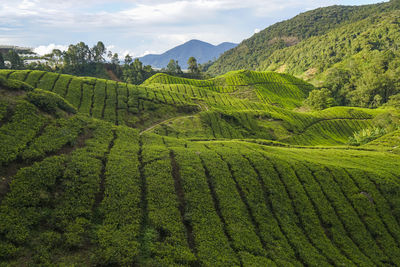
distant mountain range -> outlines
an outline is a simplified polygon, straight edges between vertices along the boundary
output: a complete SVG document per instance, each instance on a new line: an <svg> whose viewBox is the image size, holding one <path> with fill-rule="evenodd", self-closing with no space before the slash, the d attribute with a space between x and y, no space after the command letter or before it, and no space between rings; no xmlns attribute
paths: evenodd
<svg viewBox="0 0 400 267"><path fill-rule="evenodd" d="M145 65L150 65L156 68L162 68L167 66L168 62L172 59L177 60L182 69L187 69L187 62L190 57L195 57L200 64L208 62L210 60L216 59L222 54L226 51L233 48L237 46L237 44L226 42L220 44L216 46L209 43L198 40L190 40L190 41L169 50L162 54L158 55L154 54L150 54L143 57L139 58Z"/></svg>

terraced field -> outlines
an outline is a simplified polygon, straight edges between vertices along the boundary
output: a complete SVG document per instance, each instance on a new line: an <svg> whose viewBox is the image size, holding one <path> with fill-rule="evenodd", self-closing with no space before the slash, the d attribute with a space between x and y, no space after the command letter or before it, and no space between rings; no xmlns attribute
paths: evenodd
<svg viewBox="0 0 400 267"><path fill-rule="evenodd" d="M290 109L299 100L294 96L309 86L289 76L270 73L236 72L208 81L194 81L158 75L139 86L92 78L85 78L35 71L0 71L0 94L0 266L38 265L193 266L400 266L400 176L399 131L394 131L361 147L348 147L346 142L353 132L372 125L376 116L390 111L337 107L313 113L299 113ZM261 90L273 101L284 101L274 106L259 94ZM255 98L240 98L244 86ZM283 81L270 87L265 77ZM246 78L259 82L263 89L246 82ZM291 85L304 84L298 91L287 86L290 80ZM283 100L292 98L293 102Z"/></svg>
<svg viewBox="0 0 400 267"><path fill-rule="evenodd" d="M314 88L312 85L294 77L289 75L270 72L256 72L243 70L241 71L233 71L209 80L196 80L180 78L162 74L157 74L145 81L144 85L154 88L160 87L176 91L185 91L185 93L192 92L191 96L201 95L197 89L208 89L206 90L222 93L231 93L235 92L235 96L249 99L249 97L259 102L291 108L300 106L303 100L308 96L308 92Z"/></svg>

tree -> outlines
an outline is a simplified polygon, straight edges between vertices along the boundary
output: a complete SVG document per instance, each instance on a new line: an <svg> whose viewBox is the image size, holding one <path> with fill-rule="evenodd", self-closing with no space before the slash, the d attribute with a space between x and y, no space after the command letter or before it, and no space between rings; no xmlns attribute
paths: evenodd
<svg viewBox="0 0 400 267"><path fill-rule="evenodd" d="M119 60L118 54L116 53L114 53L111 59L111 64L118 65L119 65L120 61Z"/></svg>
<svg viewBox="0 0 400 267"><path fill-rule="evenodd" d="M308 98L304 101L305 104L310 107L317 110L320 110L333 106L334 102L334 100L331 96L331 92L327 89L325 88L320 89L322 90L312 90L309 94Z"/></svg>
<svg viewBox="0 0 400 267"><path fill-rule="evenodd" d="M399 109L400 109L400 92L399 94L393 95L390 97L388 103L387 101L387 106L391 106L396 108Z"/></svg>
<svg viewBox="0 0 400 267"><path fill-rule="evenodd" d="M122 67L122 80L128 83L137 84L141 84L145 80L150 77L154 74L154 70L148 65L143 67L143 63L137 58L130 64L124 64Z"/></svg>
<svg viewBox="0 0 400 267"><path fill-rule="evenodd" d="M373 100L371 104L371 106L376 108L380 106L381 106L382 102L382 98L383 99L378 93L377 95L375 95Z"/></svg>
<svg viewBox="0 0 400 267"><path fill-rule="evenodd" d="M346 97L349 92L352 91L351 80L351 75L350 71L343 69L337 68L333 68L331 69L330 69L326 77L326 79L324 85L327 88L332 92L333 96L340 105L345 105L346 103Z"/></svg>
<svg viewBox="0 0 400 267"><path fill-rule="evenodd" d="M196 74L197 74L201 71L199 71L199 67L197 63L197 59L196 61L195 57L190 57L188 60L187 65L188 63L188 67L191 73Z"/></svg>
<svg viewBox="0 0 400 267"><path fill-rule="evenodd" d="M399 8L400 6L400 1L398 0L391 0L390 2L393 6L394 7Z"/></svg>
<svg viewBox="0 0 400 267"><path fill-rule="evenodd" d="M104 61L104 59L103 55L107 54L106 53L106 49L103 43L104 42L99 41L92 49L91 51L93 58L94 62L99 63Z"/></svg>
<svg viewBox="0 0 400 267"><path fill-rule="evenodd" d="M150 66L152 65L145 65L143 68L144 71L148 73L153 73L154 71L152 67Z"/></svg>
<svg viewBox="0 0 400 267"><path fill-rule="evenodd" d="M198 64L199 70L202 72L207 72L209 68L215 61L208 60L210 61L207 62L202 64Z"/></svg>
<svg viewBox="0 0 400 267"><path fill-rule="evenodd" d="M169 73L174 74L181 74L183 73L180 66L179 67L178 61L176 61L172 59L171 59L168 64L167 67L166 71Z"/></svg>
<svg viewBox="0 0 400 267"><path fill-rule="evenodd" d="M7 56L7 57L11 64L11 69L19 69L23 67L23 62L16 51L14 50L10 50Z"/></svg>
<svg viewBox="0 0 400 267"><path fill-rule="evenodd" d="M64 59L66 64L74 66L87 63L91 59L91 55L89 47L83 42L81 42L75 45L72 45L74 44L69 45L68 49L65 54Z"/></svg>
<svg viewBox="0 0 400 267"><path fill-rule="evenodd" d="M125 57L124 62L125 65L130 65L131 64L133 59L132 58L128 53Z"/></svg>
<svg viewBox="0 0 400 267"><path fill-rule="evenodd" d="M0 69L4 69L5 67L4 59L2 53L0 53Z"/></svg>
<svg viewBox="0 0 400 267"><path fill-rule="evenodd" d="M393 82L389 76L381 71L380 73L378 69L372 68L371 70L365 71L361 77L357 80L356 85L356 90L349 93L350 102L353 106L368 107L374 104L374 96L378 95L383 96L389 96L393 94L393 90L394 86Z"/></svg>
<svg viewBox="0 0 400 267"><path fill-rule="evenodd" d="M90 51L88 47L84 42L81 42L75 45L69 45L68 49L65 54L64 59L66 65L70 65L74 67L88 62L88 60L90 57Z"/></svg>
<svg viewBox="0 0 400 267"><path fill-rule="evenodd" d="M45 58L49 61L51 66L56 68L61 65L61 64L63 61L64 54L61 50L57 49L53 49L51 53L46 55L45 54Z"/></svg>
<svg viewBox="0 0 400 267"><path fill-rule="evenodd" d="M143 69L143 64L137 57L132 64L132 67L134 71L139 72L137 71L142 71Z"/></svg>

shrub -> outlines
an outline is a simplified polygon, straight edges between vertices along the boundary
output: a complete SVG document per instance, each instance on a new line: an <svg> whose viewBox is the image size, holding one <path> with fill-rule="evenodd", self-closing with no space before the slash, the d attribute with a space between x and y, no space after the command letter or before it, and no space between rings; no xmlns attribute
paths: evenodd
<svg viewBox="0 0 400 267"><path fill-rule="evenodd" d="M387 101L387 106L390 106L400 109L400 93L395 95L394 95L390 97L388 103Z"/></svg>
<svg viewBox="0 0 400 267"><path fill-rule="evenodd" d="M79 247L83 246L84 242L84 238L85 230L90 223L87 219L81 217L77 217L74 221L67 225L65 235L65 241L68 246L73 248L74 247Z"/></svg>
<svg viewBox="0 0 400 267"><path fill-rule="evenodd" d="M328 89L324 88L320 90L313 90L310 92L308 98L303 102L308 106L309 106L314 109L319 110L326 109L324 108L332 107L334 103L334 99L331 97L331 93Z"/></svg>
<svg viewBox="0 0 400 267"><path fill-rule="evenodd" d="M357 146L365 144L378 138L386 134L386 130L384 128L376 127L372 127L374 128L369 128L363 129L357 132L354 132L352 137L349 138L349 142L348 142L350 145Z"/></svg>
<svg viewBox="0 0 400 267"><path fill-rule="evenodd" d="M45 117L37 115L38 111L37 108L29 102L22 100L17 101L10 122L0 127L0 163L5 164L15 160L18 154L26 147L27 143L33 139L45 122Z"/></svg>
<svg viewBox="0 0 400 267"><path fill-rule="evenodd" d="M39 108L47 112L52 113L56 113L57 109L58 108L65 111L66 112L75 114L77 112L75 107L74 107L67 101L63 98L61 97L57 94L47 91L39 89L35 89L34 91L28 93L27 98L29 102L30 102Z"/></svg>
<svg viewBox="0 0 400 267"><path fill-rule="evenodd" d="M7 79L2 76L0 76L0 86L3 86L7 88L7 89L14 90L32 91L34 88L30 85L24 82L16 80L11 79Z"/></svg>
<svg viewBox="0 0 400 267"><path fill-rule="evenodd" d="M200 111L199 110L199 109L198 105L192 104L185 104L187 105L182 105L178 106L178 112L188 113L192 113Z"/></svg>

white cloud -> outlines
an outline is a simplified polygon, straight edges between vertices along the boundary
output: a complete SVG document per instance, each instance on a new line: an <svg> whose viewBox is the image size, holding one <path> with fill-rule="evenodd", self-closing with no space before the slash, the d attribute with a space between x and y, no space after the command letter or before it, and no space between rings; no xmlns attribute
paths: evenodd
<svg viewBox="0 0 400 267"><path fill-rule="evenodd" d="M259 33L261 30L257 28L255 30L254 28L254 33Z"/></svg>
<svg viewBox="0 0 400 267"><path fill-rule="evenodd" d="M118 54L121 59L125 58L125 56L129 54L131 57L135 57L135 53L133 51L124 49L123 50L119 50L120 52Z"/></svg>
<svg viewBox="0 0 400 267"><path fill-rule="evenodd" d="M34 47L34 52L40 55L45 55L51 53L54 49L58 49L62 51L66 51L68 48L68 46L66 45L62 45L51 44L47 45L42 45L35 48Z"/></svg>
<svg viewBox="0 0 400 267"><path fill-rule="evenodd" d="M21 9L30 9L35 8L36 4L39 1L35 0L24 0L17 6Z"/></svg>
<svg viewBox="0 0 400 267"><path fill-rule="evenodd" d="M157 52L152 50L147 50L142 53L143 54L138 55L138 57L142 57L146 55L153 54L157 54Z"/></svg>
<svg viewBox="0 0 400 267"><path fill-rule="evenodd" d="M113 45L110 45L106 46L107 51L108 50L111 50L115 48L117 46Z"/></svg>
<svg viewBox="0 0 400 267"><path fill-rule="evenodd" d="M350 0L289 0L285 1L277 0L131 0L23 0L0 0L0 42L24 46L41 46L37 48L40 53L52 52L52 45L42 46L47 43L53 44L68 44L83 41L91 46L100 40L111 45L106 48L121 55L128 53L134 57L148 53L161 53L175 46L183 43L191 39L198 39L216 44L224 41L239 42L271 24L290 17L309 8L315 8L328 5L345 3ZM380 0L354 0L358 3L378 1Z"/></svg>

